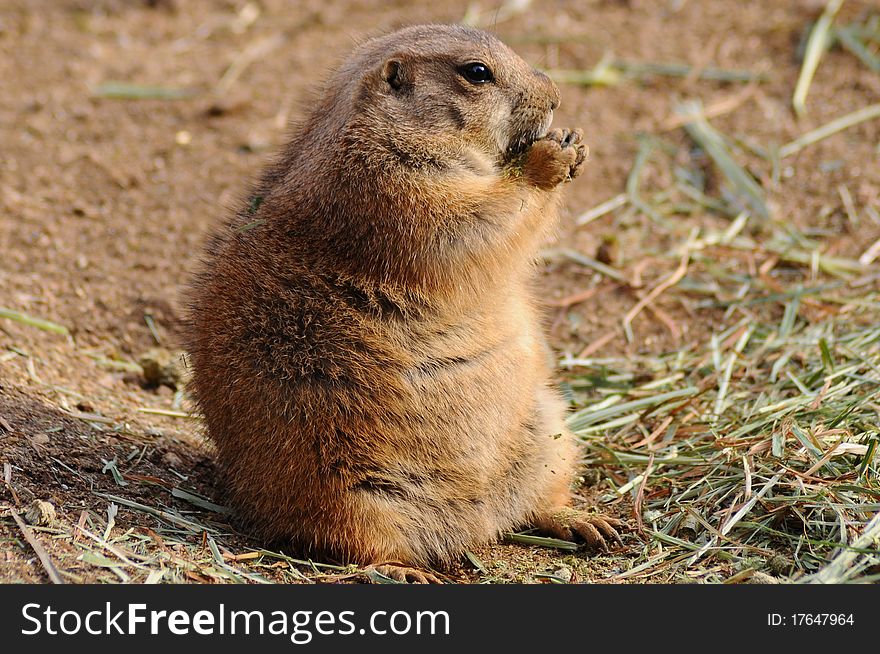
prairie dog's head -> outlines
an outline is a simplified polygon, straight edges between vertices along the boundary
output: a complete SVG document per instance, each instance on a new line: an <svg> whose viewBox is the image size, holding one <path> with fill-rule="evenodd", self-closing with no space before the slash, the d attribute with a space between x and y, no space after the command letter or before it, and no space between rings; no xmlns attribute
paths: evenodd
<svg viewBox="0 0 880 654"><path fill-rule="evenodd" d="M560 99L558 88L546 75L534 69L509 48L493 36L483 31L454 25L420 25L406 28L364 43L338 72L339 80L348 83L357 111L378 119L375 123L387 125L389 142L397 149L428 149L439 142L475 149L494 160L502 160L521 151L547 132Z"/></svg>

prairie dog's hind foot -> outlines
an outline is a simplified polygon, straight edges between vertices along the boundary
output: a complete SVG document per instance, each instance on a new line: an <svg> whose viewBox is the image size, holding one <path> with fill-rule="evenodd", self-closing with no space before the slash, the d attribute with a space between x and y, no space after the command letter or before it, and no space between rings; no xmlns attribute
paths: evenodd
<svg viewBox="0 0 880 654"><path fill-rule="evenodd" d="M534 526L540 530L552 536L563 540L584 542L589 548L604 551L609 550L609 540L621 546L622 541L618 531L627 527L626 523L618 519L569 507L564 507L540 517L533 522Z"/></svg>
<svg viewBox="0 0 880 654"><path fill-rule="evenodd" d="M445 582L432 573L398 564L377 564L366 567L365 570L369 578L375 583L377 581L372 573L376 573L388 578L393 582L411 584L442 584Z"/></svg>

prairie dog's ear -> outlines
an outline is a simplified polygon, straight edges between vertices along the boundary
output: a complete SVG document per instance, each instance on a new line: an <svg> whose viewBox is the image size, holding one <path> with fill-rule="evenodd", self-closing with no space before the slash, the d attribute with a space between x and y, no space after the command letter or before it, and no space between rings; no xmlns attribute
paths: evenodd
<svg viewBox="0 0 880 654"><path fill-rule="evenodd" d="M411 84L411 72L408 67L400 57L394 57L387 60L384 64L382 70L382 77L390 86L393 90L399 90L406 86Z"/></svg>

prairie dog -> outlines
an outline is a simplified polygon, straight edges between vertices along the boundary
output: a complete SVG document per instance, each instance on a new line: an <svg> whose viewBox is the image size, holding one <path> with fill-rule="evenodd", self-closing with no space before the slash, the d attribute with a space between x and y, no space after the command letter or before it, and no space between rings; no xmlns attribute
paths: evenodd
<svg viewBox="0 0 880 654"><path fill-rule="evenodd" d="M214 444L231 502L260 538L290 544L307 553L361 564L444 565L472 546L519 526L533 525L563 538L579 535L594 545L616 537L619 522L567 508L578 454L574 438L564 426L564 406L552 387L536 301L530 288L536 250L555 221L560 185L580 173L587 153L579 130L548 129L561 96L555 84L490 34L461 26L426 25L410 27L361 44L332 76L317 105L260 180L239 213L214 234L190 294L188 344L193 366L192 387Z"/></svg>

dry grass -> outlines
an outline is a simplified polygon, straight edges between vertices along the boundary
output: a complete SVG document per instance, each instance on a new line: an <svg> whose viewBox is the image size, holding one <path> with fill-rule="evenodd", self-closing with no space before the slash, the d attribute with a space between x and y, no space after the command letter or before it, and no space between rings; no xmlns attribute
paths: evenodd
<svg viewBox="0 0 880 654"><path fill-rule="evenodd" d="M877 543L851 543L880 506L877 459L880 368L880 307L876 293L864 294L857 279L843 284L793 289L789 292L742 299L730 304L731 316L741 316L706 342L664 356L639 359L567 359L563 362L574 371L590 370L590 376L574 377L571 385L582 408L569 421L587 447L591 464L606 466L621 483L612 496L631 495L640 532L647 538L642 557L622 578L645 577L675 568L692 574L706 571L719 561L755 571L784 560L793 580L820 569L837 552L858 552L864 575L880 562ZM748 313L749 304L764 300L785 305L781 322L767 325ZM800 313L806 300L834 314L831 318L812 322Z"/></svg>

